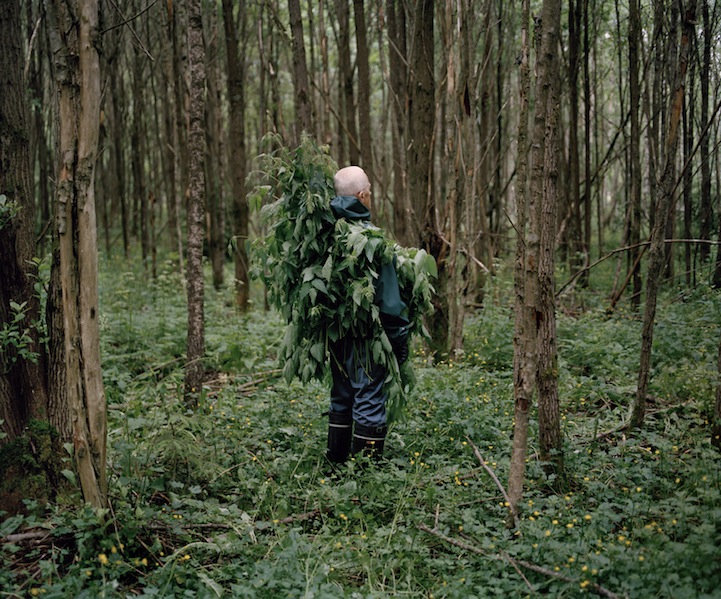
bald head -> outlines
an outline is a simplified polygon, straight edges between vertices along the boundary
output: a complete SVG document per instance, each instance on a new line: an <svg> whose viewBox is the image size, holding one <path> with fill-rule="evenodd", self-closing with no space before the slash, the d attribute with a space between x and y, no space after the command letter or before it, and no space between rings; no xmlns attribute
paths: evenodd
<svg viewBox="0 0 721 599"><path fill-rule="evenodd" d="M338 170L334 177L334 183L336 194L340 196L355 196L370 210L370 199L371 195L370 188L371 184L364 170L357 166L349 166Z"/></svg>

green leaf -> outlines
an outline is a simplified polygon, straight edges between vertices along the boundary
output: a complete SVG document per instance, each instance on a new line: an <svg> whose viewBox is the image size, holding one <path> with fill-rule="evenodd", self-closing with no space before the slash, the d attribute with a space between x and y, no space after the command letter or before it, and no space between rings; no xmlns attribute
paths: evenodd
<svg viewBox="0 0 721 599"><path fill-rule="evenodd" d="M310 349L310 354L319 362L323 362L325 355L324 347L324 343L318 342L313 345Z"/></svg>
<svg viewBox="0 0 721 599"><path fill-rule="evenodd" d="M325 262L321 271L321 275L326 281L330 281L332 275L333 267L333 259L332 255L329 255Z"/></svg>

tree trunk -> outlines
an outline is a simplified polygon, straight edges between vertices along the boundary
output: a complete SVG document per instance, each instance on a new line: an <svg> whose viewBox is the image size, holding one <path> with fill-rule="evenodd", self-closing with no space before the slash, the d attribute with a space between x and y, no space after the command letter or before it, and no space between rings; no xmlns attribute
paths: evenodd
<svg viewBox="0 0 721 599"><path fill-rule="evenodd" d="M292 53L293 69L292 73L294 86L295 122L295 136L294 145L299 145L302 132L313 133L313 127L312 106L308 78L301 9L299 0L288 0L292 41Z"/></svg>
<svg viewBox="0 0 721 599"><path fill-rule="evenodd" d="M123 109L123 100L124 96L122 78L117 70L109 79L112 113L112 168L114 172L115 188L119 202L123 250L123 254L127 259L129 250L130 241L129 218L126 191L125 162L123 135L125 116Z"/></svg>
<svg viewBox="0 0 721 599"><path fill-rule="evenodd" d="M326 4L324 0L320 0L318 12L319 16L319 22L318 27L320 39L320 61L321 65L320 80L320 97L317 124L319 143L328 144L332 143L331 124L331 112L333 105L331 100L330 81L331 80L329 54L328 38L325 18L326 8Z"/></svg>
<svg viewBox="0 0 721 599"><path fill-rule="evenodd" d="M406 24L404 3L396 0L386 0L386 11L389 52L389 77L390 99L393 117L391 121L393 178L394 233L401 245L409 245L414 237L411 233L411 224L413 220L407 192L407 155L405 142L407 111L407 97L406 84L408 75L406 41Z"/></svg>
<svg viewBox="0 0 721 599"><path fill-rule="evenodd" d="M664 236L669 211L672 207L675 187L675 166L679 137L679 128L684 95L684 89L689 56L693 41L695 18L695 0L691 0L686 8L674 86L670 101L665 150L665 166L663 176L658 189L659 195L655 203L655 217L651 235L651 243L649 251L649 261L646 285L646 296L642 330L640 364L636 396L632 411L630 424L631 428L640 428L644 423L647 391L650 375L652 347L658 290L665 261L664 245Z"/></svg>
<svg viewBox="0 0 721 599"><path fill-rule="evenodd" d="M591 94L591 86L590 63L591 59L589 11L588 0L583 0L583 31L584 47L583 64L584 106L584 122L585 126L584 139L584 193L582 202L584 217L584 238L583 249L586 263L590 263L592 236L592 188L593 174L591 169L592 157L592 131L593 125L591 117L591 108L593 101ZM583 285L588 286L588 271L583 277ZM599 256L603 237L599 235Z"/></svg>
<svg viewBox="0 0 721 599"><path fill-rule="evenodd" d="M106 407L100 360L98 309L98 276L94 176L98 148L100 80L98 48L98 0L55 0L48 4L55 68L59 115L59 171L57 177L56 220L60 251L60 277L64 323L64 340L67 399L73 423L73 441L75 462L84 499L97 508L107 504L106 453Z"/></svg>
<svg viewBox="0 0 721 599"><path fill-rule="evenodd" d="M721 450L721 334L719 338L718 356L717 363L717 372L719 377L716 384L716 396L711 431L711 444Z"/></svg>
<svg viewBox="0 0 721 599"><path fill-rule="evenodd" d="M369 59L369 55L364 7L364 0L353 0L355 24L357 54L356 58L358 70L358 119L360 139L360 166L364 169L372 183L377 181L373 174L373 155L372 150L373 146L371 136L372 129L370 115L370 95L371 89Z"/></svg>
<svg viewBox="0 0 721 599"><path fill-rule="evenodd" d="M133 59L132 112L133 116L132 120L130 146L133 149L131 153L131 163L133 179L133 204L136 208L133 221L139 225L135 230L140 236L142 261L144 269L148 267L150 254L148 225L149 220L145 166L148 157L146 149L146 138L143 119L146 113L144 109L146 105L144 89L146 84L144 74L143 62L145 57L139 48L135 46Z"/></svg>
<svg viewBox="0 0 721 599"><path fill-rule="evenodd" d="M448 351L449 320L448 309L448 250L438 230L435 198L432 185L435 109L434 42L434 2L430 0L420 0L414 7L412 53L410 60L411 81L409 88L409 172L414 174L409 181L411 197L421 215L419 244L434 257L438 266L438 278L434 303L435 312L428 327L432 338L431 350L442 355Z"/></svg>
<svg viewBox="0 0 721 599"><path fill-rule="evenodd" d="M206 63L205 67L207 90L205 109L206 127L205 125L206 151L205 174L207 197L207 212L209 217L208 246L209 259L211 266L213 288L218 291L224 286L225 247L225 205L222 167L224 158L223 145L224 127L222 123L222 96L220 90L220 60L218 42L218 31L217 18L212 10L207 15L205 42Z"/></svg>
<svg viewBox="0 0 721 599"><path fill-rule="evenodd" d="M518 144L516 174L517 181L516 192L517 217L516 224L516 254L514 272L515 301L514 306L514 359L513 363L514 379L514 431L508 483L509 509L511 515L516 515L522 497L528 440L529 414L535 387L536 353L536 333L535 322L538 282L536 266L538 259L538 237L532 233L528 235L526 225L528 211L536 209L531 202L527 202L528 158L528 122L530 82L528 28L530 21L529 0L523 0L521 22L521 47L519 77L519 109Z"/></svg>
<svg viewBox="0 0 721 599"><path fill-rule="evenodd" d="M711 279L713 287L717 289L721 288L721 245L718 245L715 263ZM721 239L721 212L717 215L718 229L718 239ZM717 189L719 186L719 178L717 175Z"/></svg>
<svg viewBox="0 0 721 599"><path fill-rule="evenodd" d="M693 175L691 165L691 161L693 157L695 110L695 94L694 90L695 68L695 61L691 61L689 67L690 71L689 76L690 81L688 99L684 104L682 111L682 154L684 164L689 164L682 174L683 182L682 192L684 217L683 222L683 237L690 240L693 236L693 201L692 197ZM695 278L695 266L692 254L692 244L687 242L684 246L684 259L686 284L690 288Z"/></svg>
<svg viewBox="0 0 721 599"><path fill-rule="evenodd" d="M177 82L173 75L172 30L172 17L168 14L162 53L162 66L159 70L161 78L160 84L162 89L166 89L167 99L162 104L163 127L165 134L165 143L161 151L164 153L164 177L170 247L172 251L181 252L182 242L180 242L179 227L180 212L178 168L178 137L174 115L175 107ZM172 11L172 4L168 3L167 9Z"/></svg>
<svg viewBox="0 0 721 599"><path fill-rule="evenodd" d="M706 127L709 119L709 101L710 79L712 72L711 51L713 46L714 26L709 13L709 0L702 0L703 49L702 62L700 74L701 91L700 95L701 127ZM700 220L699 239L704 240L710 240L713 216L711 189L711 177L709 143L709 134L705 133L700 141L699 156L701 168L700 207ZM702 242L699 246L699 256L702 263L710 259L710 245Z"/></svg>
<svg viewBox="0 0 721 599"><path fill-rule="evenodd" d="M188 155L193 158L188 163L189 186L188 208L187 261L186 279L187 284L188 324L187 349L185 372L185 402L190 407L196 407L200 397L204 374L203 359L205 349L204 326L204 303L203 254L205 201L206 184L204 178L205 146L204 117L205 91L205 67L202 20L202 0L192 0L188 7L189 26L188 35L188 48L190 79L190 99L188 145Z"/></svg>
<svg viewBox="0 0 721 599"><path fill-rule="evenodd" d="M231 174L233 197L233 234L235 239L234 248L236 306L241 312L247 311L249 304L249 274L246 244L248 237L248 207L245 195L246 164L245 123L245 89L244 84L245 56L240 54L240 48L245 48L245 44L239 45L239 38L233 14L233 1L223 0L224 18L228 74L227 79L229 106L229 170ZM241 2L239 9L243 25L241 29L245 30L245 18L246 13L245 2Z"/></svg>
<svg viewBox="0 0 721 599"><path fill-rule="evenodd" d="M569 5L568 23L569 27L568 52L568 76L569 108L568 153L566 181L568 212L570 216L565 235L568 242L570 253L569 260L570 270L573 274L588 264L587 257L584 252L581 213L579 132L580 118L579 78L581 59L580 52L582 47L581 40L581 22L583 0L570 0Z"/></svg>
<svg viewBox="0 0 721 599"><path fill-rule="evenodd" d="M640 299L641 284L640 267L640 253L644 250L639 246L641 231L642 205L642 175L640 149L641 131L639 114L640 106L639 50L641 39L640 7L639 0L630 0L628 37L629 55L630 125L629 156L629 174L630 200L628 234L627 244L635 248L630 251L628 258L633 274L633 295L632 302L634 306L638 306Z"/></svg>
<svg viewBox="0 0 721 599"><path fill-rule="evenodd" d="M558 171L556 162L558 117L558 63L560 19L560 0L544 0L541 20L541 39L539 48L535 94L536 101L534 117L531 192L534 196L535 222L531 226L534 234L538 235L538 293L536 313L537 341L537 364L536 381L538 392L539 432L540 458L562 484L565 477L560 424L560 414L558 394L558 369L556 331L554 268L555 231L557 208L557 183Z"/></svg>
<svg viewBox="0 0 721 599"><path fill-rule="evenodd" d="M495 252L494 232L499 231L500 213L500 203L493 189L492 176L494 158L490 150L494 147L494 139L498 133L494 127L493 89L495 77L493 54L493 27L492 0L487 0L484 7L484 20L483 24L484 36L479 87L478 126L479 144L482 149L478 161L477 168L476 186L478 202L471 213L472 221L471 230L475 232L476 243L473 252L473 256L479 256L482 262L491 263ZM471 286L480 291L482 287L476 275L477 269L472 265Z"/></svg>
<svg viewBox="0 0 721 599"><path fill-rule="evenodd" d="M174 106L175 112L175 130L174 134L176 167L176 181L177 196L170 201L175 201L177 217L178 260L180 272L184 272L184 251L182 245L182 217L183 207L187 207L189 180L189 159L188 134L189 128L187 124L188 106L188 61L187 43L182 37L183 32L188 31L187 8L187 2L167 3L173 47Z"/></svg>
<svg viewBox="0 0 721 599"><path fill-rule="evenodd" d="M0 329L17 329L24 342L15 348L11 345L0 345L0 429L8 436L0 441L0 445L13 441L21 436L31 418L47 419L47 401L46 382L43 375L44 351L32 322L39 320L40 306L33 285L34 268L31 261L35 254L34 223L34 205L32 193L28 129L29 118L23 78L22 28L19 1L12 0L0 6L0 72L4 73L0 82L0 190L5 197L0 206L0 316ZM14 318L22 314L23 318L14 325Z"/></svg>
<svg viewBox="0 0 721 599"><path fill-rule="evenodd" d="M446 205L448 212L446 237L449 242L449 284L448 304L449 326L449 349L452 354L460 353L463 348L463 335L469 274L474 270L470 264L471 248L473 236L464 224L469 202L468 190L472 188L472 165L475 143L475 103L471 103L469 89L473 89L470 79L470 43L472 20L467 3L461 2L456 5L447 3L444 15L444 45L446 49L446 99L448 114L446 121L450 132L446 139L444 163L448 165L449 179L446 195Z"/></svg>
<svg viewBox="0 0 721 599"><path fill-rule="evenodd" d="M350 45L350 14L347 0L336 0L336 10L339 30L338 35L338 64L339 100L341 117L340 122L338 163L358 164L360 160L360 150L358 138L358 129L356 123L356 109L354 96L353 73Z"/></svg>

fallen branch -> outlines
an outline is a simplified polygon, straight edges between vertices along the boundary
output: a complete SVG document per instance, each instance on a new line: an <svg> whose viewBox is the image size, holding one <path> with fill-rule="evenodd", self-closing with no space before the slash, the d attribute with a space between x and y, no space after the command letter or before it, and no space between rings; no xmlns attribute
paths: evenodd
<svg viewBox="0 0 721 599"><path fill-rule="evenodd" d="M36 531L21 533L17 533L8 535L2 539L2 543L20 543L25 541L36 540L43 541L53 534L51 530L41 530L40 531Z"/></svg>
<svg viewBox="0 0 721 599"><path fill-rule="evenodd" d="M502 551L496 554L488 554L482 549L470 544L448 536L436 529L420 524L418 528L422 531L432 535L451 545L475 554L489 557L493 559L506 560L515 568L522 567L540 574L570 583L581 584L578 580L555 571L526 561L512 558L506 552ZM593 591L599 595L611 599L621 599L620 596L600 585L589 581L588 589Z"/></svg>
<svg viewBox="0 0 721 599"><path fill-rule="evenodd" d="M501 492L513 518L516 529L520 529L520 522L517 511L510 499L505 489L493 470L486 463L477 447L469 437L466 437L474 452L477 458L483 467L489 474Z"/></svg>

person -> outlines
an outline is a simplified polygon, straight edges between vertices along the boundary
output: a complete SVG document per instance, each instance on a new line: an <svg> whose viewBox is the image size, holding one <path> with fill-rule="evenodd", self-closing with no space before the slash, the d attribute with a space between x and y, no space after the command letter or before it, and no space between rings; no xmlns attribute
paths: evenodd
<svg viewBox="0 0 721 599"><path fill-rule="evenodd" d="M327 459L335 464L345 462L351 454L365 452L377 460L383 454L387 429L385 404L388 397L382 386L387 374L387 367L373 362L370 350L373 339L358 338L350 334L330 344L332 387L331 385L327 453ZM406 304L402 301L394 261L378 265L378 277L375 284L374 303L378 306L381 322L400 365L408 358L408 321ZM330 203L336 219L344 218L371 227L371 184L364 170L357 166L348 166L337 171L334 178L336 196Z"/></svg>

